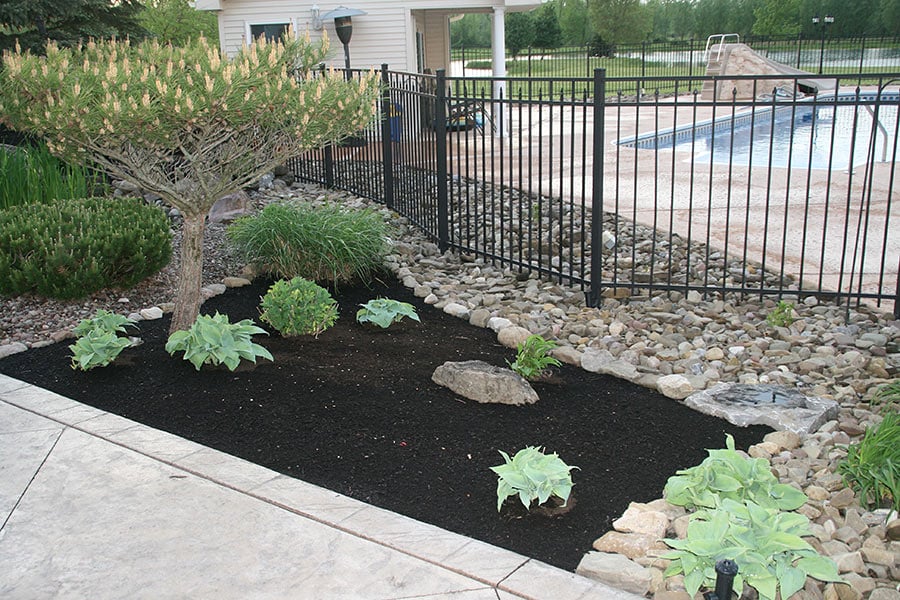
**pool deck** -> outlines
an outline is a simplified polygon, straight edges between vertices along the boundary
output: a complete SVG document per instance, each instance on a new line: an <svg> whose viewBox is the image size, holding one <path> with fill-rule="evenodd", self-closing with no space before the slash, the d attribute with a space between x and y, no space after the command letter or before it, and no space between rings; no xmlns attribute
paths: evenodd
<svg viewBox="0 0 900 600"><path fill-rule="evenodd" d="M375 599L452 598L462 600L641 600L636 596L505 550L366 504L158 430L94 408L0 374L0 597L11 600L56 598L81 600L187 598L243 599Z"/></svg>

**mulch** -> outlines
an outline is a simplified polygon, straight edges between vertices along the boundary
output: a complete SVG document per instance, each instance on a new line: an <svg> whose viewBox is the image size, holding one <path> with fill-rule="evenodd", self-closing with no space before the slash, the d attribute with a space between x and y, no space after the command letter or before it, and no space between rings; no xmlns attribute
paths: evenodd
<svg viewBox="0 0 900 600"><path fill-rule="evenodd" d="M283 338L275 332L254 338L276 358L230 372L222 368L195 369L187 362L164 352L169 318L139 323L142 345L126 350L115 364L85 373L71 369L68 344L61 343L0 359L0 372L97 407L367 502L571 570L631 501L645 502L660 497L666 480L678 470L700 463L706 456L705 448L723 448L726 433L733 434L740 449L757 442L770 430L764 427L741 428L692 410L649 389L564 364L549 381L533 384L541 399L530 406L483 405L463 399L430 381L433 370L445 361L480 360L501 366L514 359L515 352L498 344L494 334L427 306L391 277L370 286L343 286L334 294L340 305L340 320L318 337ZM565 514L550 517L505 507L499 514L496 508L496 476L488 467L502 463L498 449L511 454L528 445L543 446L577 468L573 473L575 506ZM378 296L414 303L422 322L405 321L384 330L354 321L358 305ZM229 314L231 321L258 317L258 303L268 284L260 281L205 302L203 312Z"/></svg>

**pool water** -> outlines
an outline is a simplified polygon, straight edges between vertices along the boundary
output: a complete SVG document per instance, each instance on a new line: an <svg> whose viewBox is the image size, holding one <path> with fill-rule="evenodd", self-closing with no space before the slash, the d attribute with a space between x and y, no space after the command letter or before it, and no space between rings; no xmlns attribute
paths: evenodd
<svg viewBox="0 0 900 600"><path fill-rule="evenodd" d="M873 104L847 104L848 100L855 100L855 96L841 96L836 104L832 98L824 103L821 98L815 105L803 102L781 106L757 108L754 114L743 114L671 130L660 131L620 141L623 146L660 150L673 149L677 152L693 152L693 163L703 163L782 167L845 170L868 162L871 152L870 141L875 138L875 161L881 161L885 147L890 152L897 134L897 94L881 97L891 103L878 106L878 120L882 127L873 128Z"/></svg>

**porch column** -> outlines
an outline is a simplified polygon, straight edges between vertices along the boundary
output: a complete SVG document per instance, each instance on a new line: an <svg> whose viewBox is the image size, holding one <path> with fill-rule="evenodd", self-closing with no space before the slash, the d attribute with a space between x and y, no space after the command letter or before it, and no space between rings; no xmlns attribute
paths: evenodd
<svg viewBox="0 0 900 600"><path fill-rule="evenodd" d="M505 58L505 7L494 7L492 18L492 77L501 79L493 81L493 98L503 97L506 101L505 84L506 71ZM508 129L506 103L494 102L492 108L492 113L496 129L496 135L504 138L507 134Z"/></svg>

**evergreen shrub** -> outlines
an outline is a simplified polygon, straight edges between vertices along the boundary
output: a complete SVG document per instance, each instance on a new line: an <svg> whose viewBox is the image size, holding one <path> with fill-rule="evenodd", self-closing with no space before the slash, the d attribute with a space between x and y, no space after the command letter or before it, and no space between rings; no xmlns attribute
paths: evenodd
<svg viewBox="0 0 900 600"><path fill-rule="evenodd" d="M166 216L161 210L134 199L87 198L32 205L25 210L14 208L0 211L0 294L7 295L30 293L57 299L80 299L100 289L131 287L166 266L172 256L171 234Z"/></svg>

